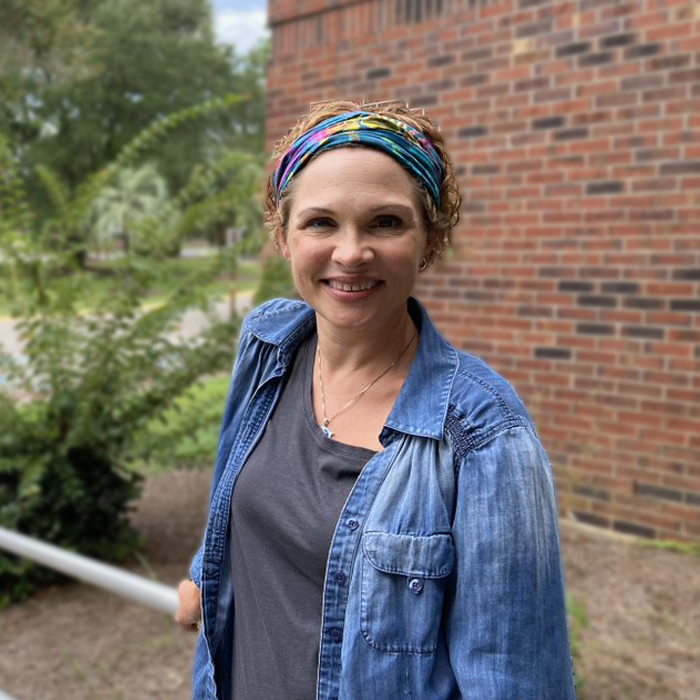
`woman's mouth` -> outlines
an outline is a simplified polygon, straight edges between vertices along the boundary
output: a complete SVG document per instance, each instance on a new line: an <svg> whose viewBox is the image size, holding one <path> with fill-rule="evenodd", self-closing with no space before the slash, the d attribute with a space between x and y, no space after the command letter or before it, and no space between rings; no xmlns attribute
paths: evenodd
<svg viewBox="0 0 700 700"><path fill-rule="evenodd" d="M380 281L376 280L357 282L344 282L334 279L326 280L326 282L329 286L334 289L345 292L357 292L370 290L378 285Z"/></svg>
<svg viewBox="0 0 700 700"><path fill-rule="evenodd" d="M324 286L330 296L339 301L347 302L362 301L374 295L378 287L382 284L382 280L372 279L338 279L333 278L323 280Z"/></svg>

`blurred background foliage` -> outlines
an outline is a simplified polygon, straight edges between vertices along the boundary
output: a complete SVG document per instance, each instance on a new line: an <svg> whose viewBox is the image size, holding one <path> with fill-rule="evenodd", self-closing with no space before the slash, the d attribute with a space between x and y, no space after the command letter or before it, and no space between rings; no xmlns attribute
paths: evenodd
<svg viewBox="0 0 700 700"><path fill-rule="evenodd" d="M21 343L21 354L7 352L0 343L0 525L103 559L123 559L140 541L127 516L145 471L212 463L239 324L232 295L257 291L261 271L256 256L265 240L260 220L264 166L264 77L268 48L265 44L243 57L214 41L210 4L205 0L7 0L0 5L0 312L10 314ZM0 606L24 596L52 575L11 556L0 554ZM198 319L195 333L182 333L188 313Z"/></svg>

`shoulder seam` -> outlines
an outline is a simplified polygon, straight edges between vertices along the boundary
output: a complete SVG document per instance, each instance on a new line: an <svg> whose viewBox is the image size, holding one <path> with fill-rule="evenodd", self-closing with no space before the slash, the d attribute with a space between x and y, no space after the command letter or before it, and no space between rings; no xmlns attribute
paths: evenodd
<svg viewBox="0 0 700 700"><path fill-rule="evenodd" d="M512 413L506 418L486 430L477 433L471 429L464 416L461 416L455 404L449 404L445 425L446 432L452 438L454 449L454 470L456 475L462 462L469 453L478 449L502 432L509 429L519 427L527 428L532 430L532 426L526 418Z"/></svg>

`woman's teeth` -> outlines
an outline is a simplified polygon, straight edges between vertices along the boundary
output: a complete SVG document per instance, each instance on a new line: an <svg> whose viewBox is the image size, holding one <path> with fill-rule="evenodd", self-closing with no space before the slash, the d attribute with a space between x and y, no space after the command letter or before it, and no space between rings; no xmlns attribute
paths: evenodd
<svg viewBox="0 0 700 700"><path fill-rule="evenodd" d="M328 283L332 288L348 292L364 291L374 287L379 283L376 281L354 284L349 284L340 282L333 280L329 280Z"/></svg>

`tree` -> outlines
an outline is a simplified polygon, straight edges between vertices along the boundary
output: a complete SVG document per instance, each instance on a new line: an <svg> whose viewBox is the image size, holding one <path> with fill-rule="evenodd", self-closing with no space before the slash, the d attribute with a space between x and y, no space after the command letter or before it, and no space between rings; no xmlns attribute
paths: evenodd
<svg viewBox="0 0 700 700"><path fill-rule="evenodd" d="M33 178L33 168L39 164L52 170L69 190L115 159L120 150L153 121L165 115L229 93L250 94L255 98L224 113L201 119L179 138L155 144L144 158L157 164L171 191L179 191L189 179L193 166L226 148L262 151L264 49L245 60L236 57L232 48L219 46L214 41L209 0L29 0L30 11L20 11L25 0L9 0L10 4L0 15L0 24L11 15L21 29L19 40L25 48L11 66L0 64L0 100L4 117L0 117L0 130L9 135L19 155L22 172L28 179L29 196L36 214L43 217L49 208L48 200ZM43 34L34 28L38 17L46 28ZM70 36L75 36L75 49L68 47ZM46 35L51 39L42 43L38 37Z"/></svg>

